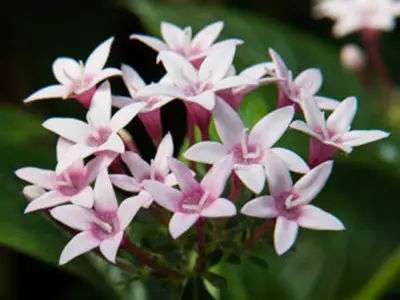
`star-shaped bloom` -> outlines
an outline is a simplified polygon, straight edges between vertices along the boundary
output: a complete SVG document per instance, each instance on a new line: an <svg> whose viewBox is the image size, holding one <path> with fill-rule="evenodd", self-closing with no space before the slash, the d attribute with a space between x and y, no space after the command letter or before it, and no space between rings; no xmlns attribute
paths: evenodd
<svg viewBox="0 0 400 300"><path fill-rule="evenodd" d="M326 17L337 21L336 22L333 28L333 34L338 38L362 29L369 29L383 31L390 31L394 29L396 24L396 19L400 14L400 3L395 0L322 0L315 6L314 11L315 16L318 18Z"/></svg>
<svg viewBox="0 0 400 300"><path fill-rule="evenodd" d="M39 193L40 190L36 190L38 198L33 195L34 190L31 187L29 196L31 200L25 210L25 213L46 209L66 203L70 201L74 204L90 208L93 204L93 191L90 185L94 180L100 171L105 168L111 163L115 156L106 153L91 160L88 164L84 165L83 160L77 161L62 173L58 175L55 171L31 167L27 167L19 169L15 172L18 177L33 184L39 188L49 190L44 193ZM64 156L72 145L64 139L60 138L57 145L57 155L58 159Z"/></svg>
<svg viewBox="0 0 400 300"><path fill-rule="evenodd" d="M116 261L116 255L121 243L125 230L129 225L135 215L143 204L132 197L126 199L118 206L117 199L106 170L103 170L98 176L95 183L94 192L94 205L92 209L86 208L72 204L60 206L52 209L50 212L52 217L58 221L80 232L72 238L62 251L59 263L61 266L76 257L99 247L101 252L107 260L113 263Z"/></svg>
<svg viewBox="0 0 400 300"><path fill-rule="evenodd" d="M266 173L270 194L271 195L259 197L250 201L241 209L241 213L250 216L260 218L276 218L274 237L275 250L280 255L284 253L290 249L296 240L299 226L304 228L320 230L345 230L344 226L341 221L332 215L313 205L309 204L320 192L324 186L332 170L333 162L331 161L326 162L313 169L301 178L293 185L289 171L283 161L273 153L269 153L266 162L267 166Z"/></svg>
<svg viewBox="0 0 400 300"><path fill-rule="evenodd" d="M120 70L113 68L107 68L103 69L108 58L113 40L113 38L110 38L101 44L90 54L85 63L66 57L57 58L52 65L53 73L59 84L49 86L41 89L34 93L24 100L25 103L37 100L53 98L61 98L66 99L71 98L75 98L81 102L85 107L89 107L93 95L96 89L96 84L107 78L121 74Z"/></svg>
<svg viewBox="0 0 400 300"><path fill-rule="evenodd" d="M112 151L116 153L123 153L125 149L124 142L118 135L118 131L127 125L138 113L143 107L144 103L135 103L122 108L111 117L111 91L108 81L100 86L94 95L90 108L87 113L86 118L88 123L76 119L68 118L53 118L49 119L42 124L45 128L74 143L75 143L59 161L55 171L59 174L63 172L74 163L91 155L103 151Z"/></svg>
<svg viewBox="0 0 400 300"><path fill-rule="evenodd" d="M184 57L174 52L168 51L161 51L159 55L167 71L168 81L164 83L153 84L142 90L139 94L145 96L169 96L183 100L188 110L188 114L192 122L198 125L202 131L206 131L210 122L211 115L210 112L214 107L217 92L231 88L249 85L256 85L257 81L251 78L240 76L230 75L233 60L236 48L234 44L226 44L221 46L205 58L198 70Z"/></svg>
<svg viewBox="0 0 400 300"><path fill-rule="evenodd" d="M122 65L121 69L123 80L129 92L130 97L118 96L113 96L112 100L113 106L119 107L123 107L130 104L139 102L145 104L138 116L145 126L147 131L157 145L162 138L163 134L161 118L161 107L174 99L174 97L150 96L139 96L138 92L145 88L146 84L140 76L134 69L127 65Z"/></svg>
<svg viewBox="0 0 400 300"><path fill-rule="evenodd" d="M158 148L155 158L149 164L145 161L136 153L128 151L121 155L122 160L128 167L132 176L121 174L113 174L109 176L113 184L119 188L128 192L139 193L140 201L145 202L144 207L149 207L153 201L153 197L146 191L142 183L146 180L155 180L170 186L174 186L177 182L174 174L170 173L170 169L168 163L168 158L173 157L173 143L172 136L168 133L161 142Z"/></svg>
<svg viewBox="0 0 400 300"><path fill-rule="evenodd" d="M231 157L226 157L214 165L208 172L200 183L195 180L189 168L183 163L173 158L170 158L169 165L176 178L181 190L180 191L171 187L156 181L145 181L143 184L145 188L154 198L157 203L170 211L174 213L169 223L169 230L171 235L175 240L185 232L201 218L208 218L229 217L236 214L236 207L232 202L224 198L220 198L231 172Z"/></svg>
<svg viewBox="0 0 400 300"><path fill-rule="evenodd" d="M265 175L264 166L266 153L271 151L277 154L287 163L291 170L301 173L307 172L309 168L301 157L289 150L284 148L271 148L286 131L294 115L294 108L289 106L278 109L268 114L257 123L249 133L242 122L239 115L226 103L221 100L217 102L214 111L214 121L217 131L222 143L211 141L206 141L195 144L184 153L185 158L191 160L209 164L214 164L226 156L232 157L232 161L234 171L244 184L255 193L260 193L264 187L265 181Z"/></svg>
<svg viewBox="0 0 400 300"><path fill-rule="evenodd" d="M279 91L279 107L296 104L301 106L303 101L302 96L304 93L313 96L316 100L320 108L326 110L333 110L338 106L339 102L333 99L321 96L317 96L316 94L322 86L323 78L321 71L314 68L308 69L302 72L293 80L293 73L288 68L280 55L272 49L268 49L273 62L268 69L269 74L277 80Z"/></svg>
<svg viewBox="0 0 400 300"><path fill-rule="evenodd" d="M312 137L310 147L310 166L314 166L321 162L329 159L338 149L350 154L354 147L362 145L388 137L389 133L379 130L351 130L351 124L355 116L357 109L357 99L354 97L349 97L343 100L340 104L331 114L326 121L323 111L320 111L315 101L312 97L305 97L304 100L303 110L307 123L299 120L294 121L289 127L304 132Z"/></svg>
<svg viewBox="0 0 400 300"><path fill-rule="evenodd" d="M247 85L231 88L224 90L218 92L217 95L221 98L237 111L239 107L244 96L262 85L278 81L275 77L264 76L269 75L267 70L271 69L273 66L271 62L264 62L249 67L240 72L238 76L245 77L250 79L255 80L256 84Z"/></svg>
<svg viewBox="0 0 400 300"><path fill-rule="evenodd" d="M202 62L202 60L214 50L217 49L227 43L232 43L237 45L242 44L242 41L238 39L230 39L215 43L219 35L223 28L223 22L219 21L211 24L204 28L192 39L192 27L186 27L182 29L171 23L167 22L161 22L161 33L164 41L157 38L141 34L134 34L130 36L130 38L139 40L155 50L155 51L160 52L166 50L175 52L187 58L194 66L198 67Z"/></svg>

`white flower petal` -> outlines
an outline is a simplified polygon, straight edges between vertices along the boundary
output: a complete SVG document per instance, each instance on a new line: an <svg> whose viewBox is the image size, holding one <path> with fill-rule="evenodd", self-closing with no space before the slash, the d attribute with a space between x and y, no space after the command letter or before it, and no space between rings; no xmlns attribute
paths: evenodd
<svg viewBox="0 0 400 300"><path fill-rule="evenodd" d="M232 172L233 164L233 157L230 155L226 156L215 164L211 168L202 179L201 184L205 191L207 191L215 198L219 197L222 193L226 185L228 179Z"/></svg>
<svg viewBox="0 0 400 300"><path fill-rule="evenodd" d="M234 165L234 170L236 174L245 185L252 191L257 194L258 194L263 190L265 183L265 174L264 169L262 165L240 165L236 164L238 165Z"/></svg>
<svg viewBox="0 0 400 300"><path fill-rule="evenodd" d="M43 127L70 141L77 143L85 140L90 133L90 129L87 123L76 119L68 118L51 118L42 123Z"/></svg>
<svg viewBox="0 0 400 300"><path fill-rule="evenodd" d="M325 110L332 111L336 109L340 103L340 101L326 97L320 96L314 96L315 101L316 101L318 106L321 110Z"/></svg>
<svg viewBox="0 0 400 300"><path fill-rule="evenodd" d="M168 48L168 46L161 40L157 38L141 34L132 34L130 37L130 39L134 39L138 40L147 45L156 51L159 52L163 50L167 50Z"/></svg>
<svg viewBox="0 0 400 300"><path fill-rule="evenodd" d="M110 174L110 179L113 185L125 191L132 192L138 192L140 191L139 184L133 179L135 178L122 174Z"/></svg>
<svg viewBox="0 0 400 300"><path fill-rule="evenodd" d="M120 222L120 226L121 230L125 230L129 225L134 217L143 205L147 202L149 198L146 194L144 198L143 196L144 194L139 195L127 198L120 204L118 211L118 217Z"/></svg>
<svg viewBox="0 0 400 300"><path fill-rule="evenodd" d="M123 141L120 136L116 133L112 133L109 137L107 141L96 149L96 152L109 151L111 151L117 153L124 153L125 149L125 146Z"/></svg>
<svg viewBox="0 0 400 300"><path fill-rule="evenodd" d="M78 193L71 197L70 201L74 204L77 205L79 205L86 208L91 208L93 205L94 200L93 191L92 187L88 186L82 190Z"/></svg>
<svg viewBox="0 0 400 300"><path fill-rule="evenodd" d="M386 138L391 134L389 133L384 131L378 130L355 130L348 132L343 135L343 143L346 144L353 146L358 146L373 142L381 139Z"/></svg>
<svg viewBox="0 0 400 300"><path fill-rule="evenodd" d="M148 177L151 171L150 166L147 162L142 159L140 155L136 153L131 151L127 151L121 155L122 160L123 160L128 167L132 175L139 181L143 179Z"/></svg>
<svg viewBox="0 0 400 300"><path fill-rule="evenodd" d="M307 164L304 160L304 159L294 152L288 149L284 148L273 148L269 150L273 152L276 154L284 161L289 169L290 170L297 173L306 173L310 170Z"/></svg>
<svg viewBox="0 0 400 300"><path fill-rule="evenodd" d="M278 215L278 211L276 208L275 201L274 197L270 196L263 196L254 199L248 202L242 207L241 212L242 214L253 217L262 218L274 218Z"/></svg>
<svg viewBox="0 0 400 300"><path fill-rule="evenodd" d="M87 184L91 184L95 179L99 173L101 171L109 166L115 158L116 158L117 154L108 152L104 152L96 157L89 161L85 167L85 175Z"/></svg>
<svg viewBox="0 0 400 300"><path fill-rule="evenodd" d="M281 79L287 79L289 76L288 70L281 56L271 48L269 49L269 53L271 57L274 64L274 70L277 77Z"/></svg>
<svg viewBox="0 0 400 300"><path fill-rule="evenodd" d="M197 190L200 186L200 184L194 179L190 169L182 162L174 158L169 158L169 166L174 175L175 175L179 185L181 189L184 193L189 193L190 191Z"/></svg>
<svg viewBox="0 0 400 300"><path fill-rule="evenodd" d="M101 252L108 261L115 264L116 262L116 257L119 247L120 247L124 232L119 232L112 237L108 239L102 241L99 248Z"/></svg>
<svg viewBox="0 0 400 300"><path fill-rule="evenodd" d="M108 81L106 81L97 89L93 96L86 118L88 122L96 127L108 127L110 122L111 116L111 98L112 100L110 85Z"/></svg>
<svg viewBox="0 0 400 300"><path fill-rule="evenodd" d="M61 57L56 59L53 63L52 68L53 73L58 82L65 86L67 86L74 82L75 80L79 80L82 74L81 72L81 68L77 61L71 58L65 57Z"/></svg>
<svg viewBox="0 0 400 300"><path fill-rule="evenodd" d="M175 240L179 237L184 233L192 226L194 225L199 218L199 214L195 213L188 214L179 212L176 212L172 217L169 223L169 230L171 235Z"/></svg>
<svg viewBox="0 0 400 300"><path fill-rule="evenodd" d="M319 69L307 69L299 74L296 78L294 82L296 87L299 87L307 91L308 94L312 96L316 94L320 89L321 88L323 79L321 70Z"/></svg>
<svg viewBox="0 0 400 300"><path fill-rule="evenodd" d="M51 170L40 169L35 167L24 167L26 168L21 168L15 171L16 176L28 182L46 189L55 189L57 185L56 182L56 176L57 176L55 172Z"/></svg>
<svg viewBox="0 0 400 300"><path fill-rule="evenodd" d="M229 153L228 152L223 145L217 142L207 141L201 142L195 144L191 147L184 153L184 157L189 160L209 164L213 164L220 160Z"/></svg>
<svg viewBox="0 0 400 300"><path fill-rule="evenodd" d="M92 80L88 85L86 88L87 89L88 89L97 85L96 84L108 78L115 76L121 76L122 74L122 73L119 69L113 68L105 68L95 75Z"/></svg>
<svg viewBox="0 0 400 300"><path fill-rule="evenodd" d="M59 262L59 265L63 265L76 257L81 255L92 250L100 245L100 241L96 239L88 232L81 232L72 238L68 244L66 245L61 254Z"/></svg>
<svg viewBox="0 0 400 300"><path fill-rule="evenodd" d="M218 98L213 112L214 114L214 122L219 136L224 145L227 149L231 149L236 146L240 145L244 129L245 129L241 119L239 115L223 100Z"/></svg>
<svg viewBox="0 0 400 300"><path fill-rule="evenodd" d="M129 66L130 65L122 64L121 69L123 75L122 76L123 80L129 91L132 97L136 94L136 92L146 87L146 84L140 76L136 71L136 70Z"/></svg>
<svg viewBox="0 0 400 300"><path fill-rule="evenodd" d="M68 150L75 144L70 141L61 137L59 137L57 141L56 151L57 153L57 160L60 160L68 151Z"/></svg>
<svg viewBox="0 0 400 300"><path fill-rule="evenodd" d="M112 98L112 106L119 108L121 108L136 102L136 101L131 98L132 97L121 96L117 96L113 95Z"/></svg>
<svg viewBox="0 0 400 300"><path fill-rule="evenodd" d="M299 226L310 229L321 230L344 230L345 228L342 222L334 216L315 206L311 205L306 205L301 208L301 214L297 221Z"/></svg>
<svg viewBox="0 0 400 300"><path fill-rule="evenodd" d="M278 255L281 255L288 251L293 245L297 237L298 230L298 226L296 222L287 219L283 217L277 217L274 233L274 241L275 249Z"/></svg>
<svg viewBox="0 0 400 300"><path fill-rule="evenodd" d="M120 109L115 113L111 119L110 123L110 127L115 131L117 131L129 124L134 117L141 111L146 104L144 103L133 103Z"/></svg>
<svg viewBox="0 0 400 300"><path fill-rule="evenodd" d="M170 133L167 133L161 141L158 147L157 152L154 159L154 164L157 169L157 170L161 171L161 173L166 175L168 173L169 169L168 162L168 158L173 156L174 146L172 136Z"/></svg>
<svg viewBox="0 0 400 300"><path fill-rule="evenodd" d="M103 212L116 212L118 209L118 204L116 196L108 174L107 170L102 170L97 177L94 187L94 207L96 211Z"/></svg>
<svg viewBox="0 0 400 300"><path fill-rule="evenodd" d="M210 47L217 39L219 35L222 30L224 25L222 21L218 21L208 25L196 34L191 43L191 48L194 49L199 49L204 50Z"/></svg>
<svg viewBox="0 0 400 300"><path fill-rule="evenodd" d="M87 59L85 65L85 74L96 74L100 72L103 68L104 67L109 55L112 43L113 43L114 38L112 37L102 43L94 49Z"/></svg>
<svg viewBox="0 0 400 300"><path fill-rule="evenodd" d="M301 107L303 110L304 115L308 125L315 130L316 129L320 130L325 136L328 135L328 132L326 123L323 112L320 110L315 99L311 96L307 94L304 94L300 97L302 97L302 103Z"/></svg>
<svg viewBox="0 0 400 300"><path fill-rule="evenodd" d="M168 210L174 212L178 211L179 207L178 206L183 196L181 192L162 183L156 181L150 180L145 180L143 183L144 188L155 200L158 204L162 206Z"/></svg>
<svg viewBox="0 0 400 300"><path fill-rule="evenodd" d="M212 51L205 59L201 65L199 71L199 76L201 81L204 81L218 83L221 79L225 77L232 64L236 49L236 45L233 43L228 43Z"/></svg>
<svg viewBox="0 0 400 300"><path fill-rule="evenodd" d="M271 151L265 152L265 171L270 194L273 196L278 197L282 194L291 192L293 186L292 181L287 164L282 160L280 156Z"/></svg>
<svg viewBox="0 0 400 300"><path fill-rule="evenodd" d="M226 217L230 217L236 215L237 211L236 210L236 206L230 200L222 198L217 198L207 207L203 209L200 213L201 217L211 218Z"/></svg>
<svg viewBox="0 0 400 300"><path fill-rule="evenodd" d="M316 195L321 191L329 177L331 173L333 166L333 161L328 161L319 165L311 170L296 182L293 188L293 193L299 197L295 201L299 203L308 203L313 200Z"/></svg>
<svg viewBox="0 0 400 300"><path fill-rule="evenodd" d="M207 110L211 111L214 108L215 104L215 93L212 91L206 91L194 96L185 97L184 99L187 101L192 102L201 106Z"/></svg>
<svg viewBox="0 0 400 300"><path fill-rule="evenodd" d="M94 220L95 217L92 211L86 208L72 204L66 204L68 205L59 206L52 209L50 211L51 216L58 221L74 229L83 231L90 229L90 222Z"/></svg>
<svg viewBox="0 0 400 300"><path fill-rule="evenodd" d="M273 111L264 117L259 121L255 125L251 131L249 135L249 143L261 145L265 148L269 148L275 144L278 141L288 128L291 121L292 121L295 111L293 106L287 106Z"/></svg>
<svg viewBox="0 0 400 300"><path fill-rule="evenodd" d="M245 77L245 76L238 75L236 76L232 76L225 78L218 82L214 85L213 90L216 91L232 88L238 87L249 86L256 86L258 83L258 81L250 78Z"/></svg>
<svg viewBox="0 0 400 300"><path fill-rule="evenodd" d="M96 149L97 148L90 147L84 144L78 143L77 143L69 149L67 153L63 156L63 158L58 161L58 163L56 167L56 173L59 174L63 173L65 171L72 165L78 161L83 159L89 156L90 155L95 153Z"/></svg>
<svg viewBox="0 0 400 300"><path fill-rule="evenodd" d="M24 212L25 214L40 210L46 209L57 206L64 203L68 202L68 197L62 195L60 192L56 191L51 191L41 195L30 202L27 206Z"/></svg>
<svg viewBox="0 0 400 300"><path fill-rule="evenodd" d="M357 109L357 99L354 97L349 97L342 101L338 106L332 113L327 120L327 126L329 130L337 134L342 134L349 131L352 122L356 113Z"/></svg>
<svg viewBox="0 0 400 300"><path fill-rule="evenodd" d="M298 120L295 121L294 121L290 124L290 128L293 129L300 131L317 139L321 141L323 141L319 134L318 134L306 123L302 121Z"/></svg>
<svg viewBox="0 0 400 300"><path fill-rule="evenodd" d="M182 48L184 39L184 32L182 29L175 25L169 22L165 21L161 23L161 33L163 38L169 47L174 50L177 50Z"/></svg>
<svg viewBox="0 0 400 300"><path fill-rule="evenodd" d="M61 85L51 85L40 89L29 96L28 98L24 99L24 103L26 103L37 100L55 98L62 98L68 93L68 89L65 86Z"/></svg>

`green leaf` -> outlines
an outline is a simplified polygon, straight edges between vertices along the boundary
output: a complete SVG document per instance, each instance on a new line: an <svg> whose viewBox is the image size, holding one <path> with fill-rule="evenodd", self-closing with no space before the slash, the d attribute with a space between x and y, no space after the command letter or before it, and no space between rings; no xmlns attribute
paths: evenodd
<svg viewBox="0 0 400 300"><path fill-rule="evenodd" d="M202 279L200 278L196 278L194 279L189 279L186 284L182 294L181 300L215 300L215 298L209 293L204 284Z"/></svg>
<svg viewBox="0 0 400 300"><path fill-rule="evenodd" d="M5 128L10 128L10 132L2 129L0 139L0 152L2 156L0 163L0 180L2 184L2 194L0 204L0 243L17 251L27 254L48 264L56 265L62 250L71 237L61 230L43 213L38 212L27 215L23 213L27 203L22 194L23 183L13 174L16 169L27 166L36 166L42 168L54 168L55 160L55 139L48 139L49 135L40 125L41 121L32 115L11 107L0 107L0 127ZM118 294L111 286L108 280L89 256L85 256L77 259L63 267L70 272L83 278L92 284L92 288L96 289L109 299L119 299ZM48 150L46 144L50 146L52 150Z"/></svg>
<svg viewBox="0 0 400 300"><path fill-rule="evenodd" d="M266 270L269 269L269 265L265 260L264 258L253 255L252 255L247 258L250 262L251 262L257 266Z"/></svg>
<svg viewBox="0 0 400 300"><path fill-rule="evenodd" d="M209 272L206 276L206 278L211 284L217 288L222 289L226 288L227 287L227 283L226 279L222 276L215 273Z"/></svg>

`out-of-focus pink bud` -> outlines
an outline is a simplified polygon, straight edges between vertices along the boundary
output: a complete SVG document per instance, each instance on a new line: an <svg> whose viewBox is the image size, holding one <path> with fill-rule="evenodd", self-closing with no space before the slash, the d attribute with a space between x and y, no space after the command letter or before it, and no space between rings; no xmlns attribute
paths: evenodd
<svg viewBox="0 0 400 300"><path fill-rule="evenodd" d="M342 49L340 55L342 65L347 69L353 72L359 73L360 72L364 70L366 66L366 57L364 51L358 46L354 44L346 44Z"/></svg>
<svg viewBox="0 0 400 300"><path fill-rule="evenodd" d="M39 197L45 193L46 191L42 188L38 186L34 185L27 185L29 186L25 186L23 190L23 193L25 197L28 201L31 201Z"/></svg>

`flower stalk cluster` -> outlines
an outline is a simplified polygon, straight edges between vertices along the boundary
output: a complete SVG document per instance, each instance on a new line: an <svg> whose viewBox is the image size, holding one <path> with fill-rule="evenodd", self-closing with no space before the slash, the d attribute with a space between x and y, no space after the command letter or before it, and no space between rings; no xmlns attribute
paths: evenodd
<svg viewBox="0 0 400 300"><path fill-rule="evenodd" d="M293 75L277 52L270 48L270 59L236 73L234 66L234 57L241 40L233 39L215 42L223 26L223 22L216 22L206 27L193 38L190 26L183 29L164 21L161 26L163 41L150 36L134 34L130 38L140 40L158 52L157 60L165 66L166 74L159 82L146 84L134 69L124 64L120 69L104 68L114 39L108 39L94 50L85 63L68 58L58 58L53 65L53 72L60 84L43 88L25 99L24 103L47 98L77 99L87 109L86 120L58 117L48 119L41 125L59 137L57 145L57 161L53 171L32 167L22 167L15 172L18 177L30 184L24 188L24 194L29 201L25 213L43 211L70 230L74 235L61 253L59 264L63 265L84 253L93 251L111 263L129 269L120 259L122 251L134 256L138 264L145 265L159 275L168 277L207 276L212 251L225 248L226 242L234 243L247 250L273 226L274 249L278 255L286 254L295 242L299 227L318 230L344 230L344 225L338 218L311 204L326 184L334 166L333 155L339 151L350 153L354 147L385 138L390 134L380 130L351 130L351 124L357 110L357 101L354 96L341 101L318 95L323 79L320 69L307 69L293 79ZM184 162L173 157L174 145L172 134L164 135L160 117L160 108L172 101L183 101L187 109L189 129L197 125L202 133L202 141L197 142L191 137L191 145L182 155L189 161L208 165L206 174L201 178L196 169L190 169ZM275 85L279 90L276 108L262 118L251 128L246 127L237 111L245 95L264 84ZM168 254L146 241L152 236L138 237L135 226L136 219L145 214L151 214L158 223L154 228L163 228L158 233L177 249L182 259L176 266L168 262ZM128 133L124 128L136 116L141 119L157 148L156 156L149 162L144 160L130 141L135 132ZM307 162L293 150L275 146L282 136L291 129L305 133L310 138L310 152ZM227 218L245 219L250 218L266 219L260 229L244 228L233 237L227 233L233 231ZM112 76L121 76L129 91L128 97L112 94L110 84L106 79ZM210 122L213 118L219 141L209 140ZM192 265L187 257L197 248L197 263ZM238 199L246 189L253 195L249 201ZM243 231L250 231L250 238L241 239ZM225 190L230 183L232 190L230 196L226 195ZM117 199L116 190L123 195L124 199ZM297 173L298 180L293 183L292 174ZM112 106L119 109L112 115ZM213 240L209 237L215 235L219 237Z"/></svg>

